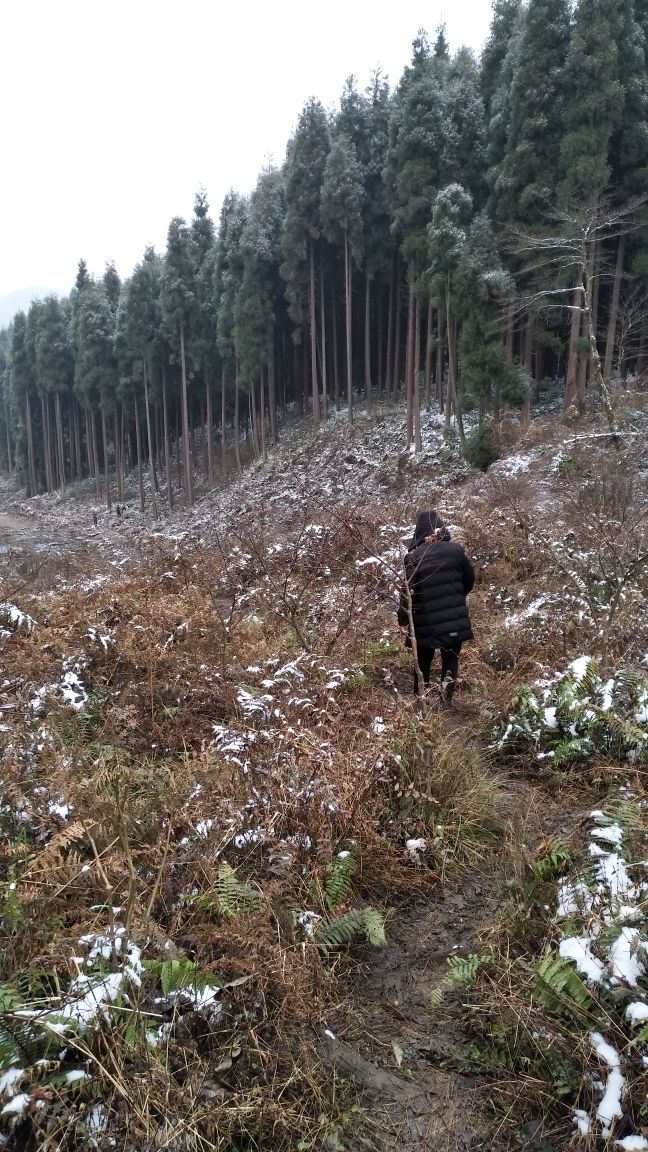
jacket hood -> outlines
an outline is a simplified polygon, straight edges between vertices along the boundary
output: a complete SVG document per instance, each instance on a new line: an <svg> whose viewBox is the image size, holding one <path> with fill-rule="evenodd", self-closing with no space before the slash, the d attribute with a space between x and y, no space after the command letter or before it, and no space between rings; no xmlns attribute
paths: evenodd
<svg viewBox="0 0 648 1152"><path fill-rule="evenodd" d="M439 538L445 540L450 540L450 533L442 519L435 510L420 511L417 518L414 534L410 545L410 549L418 546L426 537L431 535L438 531L440 532Z"/></svg>

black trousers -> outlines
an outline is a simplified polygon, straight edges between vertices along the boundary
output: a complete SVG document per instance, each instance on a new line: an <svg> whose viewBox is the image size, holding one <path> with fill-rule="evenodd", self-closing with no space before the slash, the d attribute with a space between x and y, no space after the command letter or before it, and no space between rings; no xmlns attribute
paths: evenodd
<svg viewBox="0 0 648 1152"><path fill-rule="evenodd" d="M441 682L449 675L453 680L459 676L459 659L462 643L458 640L452 649L441 648ZM436 649L417 647L417 659L422 674L425 687L429 686L431 667ZM414 677L414 692L418 694L418 677L415 670ZM452 696L454 685L449 685L448 696Z"/></svg>

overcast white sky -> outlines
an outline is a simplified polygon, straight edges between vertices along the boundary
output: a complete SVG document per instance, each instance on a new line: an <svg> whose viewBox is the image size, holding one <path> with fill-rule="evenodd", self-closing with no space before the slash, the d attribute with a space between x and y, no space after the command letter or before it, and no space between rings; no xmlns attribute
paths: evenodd
<svg viewBox="0 0 648 1152"><path fill-rule="evenodd" d="M2 177L0 184L0 296L32 285L67 293L74 282L78 260L84 256L92 273L101 275L107 261L113 259L122 277L128 276L149 242L163 252L169 220L176 214L190 219L196 188L205 186L215 221L229 186L248 193L267 159L283 160L286 141L306 100L313 94L328 106L337 103L345 77L353 73L363 88L378 64L394 86L410 57L411 43L419 27L425 27L432 40L438 23L445 22L451 50L465 43L478 52L489 31L490 0L321 0L265 0L14 0L1 5L2 64L0 70Z"/></svg>

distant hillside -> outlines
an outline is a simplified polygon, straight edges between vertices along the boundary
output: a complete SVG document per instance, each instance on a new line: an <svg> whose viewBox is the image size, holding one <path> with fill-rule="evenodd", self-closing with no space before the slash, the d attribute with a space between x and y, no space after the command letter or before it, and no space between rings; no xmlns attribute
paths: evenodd
<svg viewBox="0 0 648 1152"><path fill-rule="evenodd" d="M57 291L50 287L37 286L20 289L0 297L0 328L8 325L17 311L27 309L32 301L37 298L42 298Z"/></svg>

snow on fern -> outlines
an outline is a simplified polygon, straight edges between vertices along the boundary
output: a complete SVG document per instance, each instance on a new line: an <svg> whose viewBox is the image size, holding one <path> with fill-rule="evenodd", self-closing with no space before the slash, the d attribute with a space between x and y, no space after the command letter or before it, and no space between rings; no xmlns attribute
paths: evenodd
<svg viewBox="0 0 648 1152"><path fill-rule="evenodd" d="M497 742L498 750L528 745L535 747L538 757L552 756L556 764L577 760L595 753L607 754L629 762L648 760L648 679L628 670L619 670L606 681L599 675L597 662L583 655L572 662L565 671L547 685L524 686L518 690L505 727Z"/></svg>
<svg viewBox="0 0 648 1152"><path fill-rule="evenodd" d="M590 813L592 824L589 846L590 865L579 879L569 878L559 885L557 897L558 920L566 922L566 932L558 947L560 957L575 967L587 986L603 998L602 1003L616 1004L619 991L631 992L635 998L620 1010L631 1028L644 1025L648 1018L648 995L639 984L645 974L648 939L643 928L646 885L637 875L638 866L627 861L624 854L625 833L620 824L598 809ZM598 1130L603 1137L609 1137L617 1120L623 1116L623 1098L628 1086L622 1057L601 1031L590 1033L589 1040L606 1073L601 1101L592 1105L592 1115L579 1108L573 1118L581 1135ZM606 1008L600 1017L603 1024L614 1013L614 1008ZM617 1141L620 1147L642 1147L632 1142L623 1144ZM615 1029L615 1035L623 1030L620 1020Z"/></svg>
<svg viewBox="0 0 648 1152"><path fill-rule="evenodd" d="M30 616L22 611L14 605L10 603L0 603L0 622L12 631L22 630L31 633L38 627L37 622Z"/></svg>

